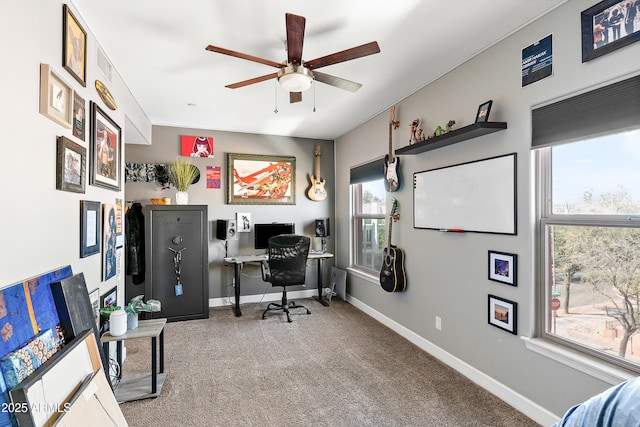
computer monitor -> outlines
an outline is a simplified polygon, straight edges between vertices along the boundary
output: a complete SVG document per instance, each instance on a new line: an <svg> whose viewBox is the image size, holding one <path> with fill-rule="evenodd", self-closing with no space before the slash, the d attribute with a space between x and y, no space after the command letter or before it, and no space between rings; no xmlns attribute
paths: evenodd
<svg viewBox="0 0 640 427"><path fill-rule="evenodd" d="M254 245L255 249L268 249L268 242L271 237L283 234L295 234L295 224L291 223L266 223L264 224L254 224Z"/></svg>

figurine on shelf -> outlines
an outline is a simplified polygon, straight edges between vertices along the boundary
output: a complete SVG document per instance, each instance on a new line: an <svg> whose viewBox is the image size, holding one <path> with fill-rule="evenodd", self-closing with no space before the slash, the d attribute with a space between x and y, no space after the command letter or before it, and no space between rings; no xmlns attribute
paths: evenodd
<svg viewBox="0 0 640 427"><path fill-rule="evenodd" d="M411 122L410 127L410 145L415 144L413 143L424 141L423 131L420 127L419 129L420 120L418 117Z"/></svg>
<svg viewBox="0 0 640 427"><path fill-rule="evenodd" d="M446 131L447 133L451 131L453 126L456 123L455 120L451 120L447 123L446 127Z"/></svg>
<svg viewBox="0 0 640 427"><path fill-rule="evenodd" d="M442 133L442 127L439 125L438 125L435 130L435 136L440 136Z"/></svg>

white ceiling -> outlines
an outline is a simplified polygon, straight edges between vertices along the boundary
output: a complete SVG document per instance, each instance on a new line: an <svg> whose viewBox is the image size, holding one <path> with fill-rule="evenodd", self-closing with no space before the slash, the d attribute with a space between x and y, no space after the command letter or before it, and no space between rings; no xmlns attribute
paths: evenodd
<svg viewBox="0 0 640 427"><path fill-rule="evenodd" d="M392 2L379 0L186 0L181 2L165 0L71 0L78 14L91 30L153 125L161 125L325 139L336 139L390 107L520 28L568 0L401 0ZM275 69L265 65L208 51L204 48L210 44L278 62L286 60L285 12L307 17L303 53L305 61L374 41L378 42L381 53L325 67L319 71L363 84L362 88L354 93L320 83L303 93L303 102L290 105L287 93L277 88L275 79L236 89L227 89L225 85L272 73Z"/></svg>

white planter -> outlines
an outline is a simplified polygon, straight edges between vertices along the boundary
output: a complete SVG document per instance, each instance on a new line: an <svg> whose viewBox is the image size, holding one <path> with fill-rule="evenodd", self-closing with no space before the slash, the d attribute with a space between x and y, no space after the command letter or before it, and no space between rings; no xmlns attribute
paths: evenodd
<svg viewBox="0 0 640 427"><path fill-rule="evenodd" d="M176 204L179 205L184 205L188 204L188 194L187 192L179 191L177 192L176 193Z"/></svg>
<svg viewBox="0 0 640 427"><path fill-rule="evenodd" d="M115 337L120 336L125 334L127 330L127 314L124 310L120 309L112 312L109 318L109 331L111 335Z"/></svg>
<svg viewBox="0 0 640 427"><path fill-rule="evenodd" d="M130 330L136 329L138 326L139 314L137 313L135 314L128 314L127 317L127 329Z"/></svg>

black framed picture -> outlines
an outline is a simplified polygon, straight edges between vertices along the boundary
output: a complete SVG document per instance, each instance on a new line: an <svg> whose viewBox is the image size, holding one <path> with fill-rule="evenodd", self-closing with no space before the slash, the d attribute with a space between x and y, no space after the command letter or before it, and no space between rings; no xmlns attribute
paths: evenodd
<svg viewBox="0 0 640 427"><path fill-rule="evenodd" d="M517 303L509 300L498 297L494 295L488 295L488 323L492 325L507 331L513 334L517 334Z"/></svg>
<svg viewBox="0 0 640 427"><path fill-rule="evenodd" d="M488 120L492 104L492 100L490 100L478 106L478 109L475 121L476 123L481 122L487 122Z"/></svg>
<svg viewBox="0 0 640 427"><path fill-rule="evenodd" d="M494 281L503 283L514 286L517 286L517 255L508 253L494 251L488 250L488 279Z"/></svg>
<svg viewBox="0 0 640 427"><path fill-rule="evenodd" d="M581 14L582 63L586 62L611 52L640 40L640 26L637 17L640 13L637 2L626 0L606 0L597 3L588 9L584 10Z"/></svg>
<svg viewBox="0 0 640 427"><path fill-rule="evenodd" d="M119 191L121 187L122 152L121 129L96 103L90 101L91 112L90 164L91 166L90 184L113 190Z"/></svg>
<svg viewBox="0 0 640 427"><path fill-rule="evenodd" d="M80 222L81 226L80 235L81 239L80 244L80 258L88 257L88 256L96 254L100 252L101 231L101 206L100 202L81 200L80 202L81 210L80 208L81 214Z"/></svg>
<svg viewBox="0 0 640 427"><path fill-rule="evenodd" d="M59 136L57 140L56 181L56 188L60 190L81 193L85 193L86 181L86 149L63 136Z"/></svg>

